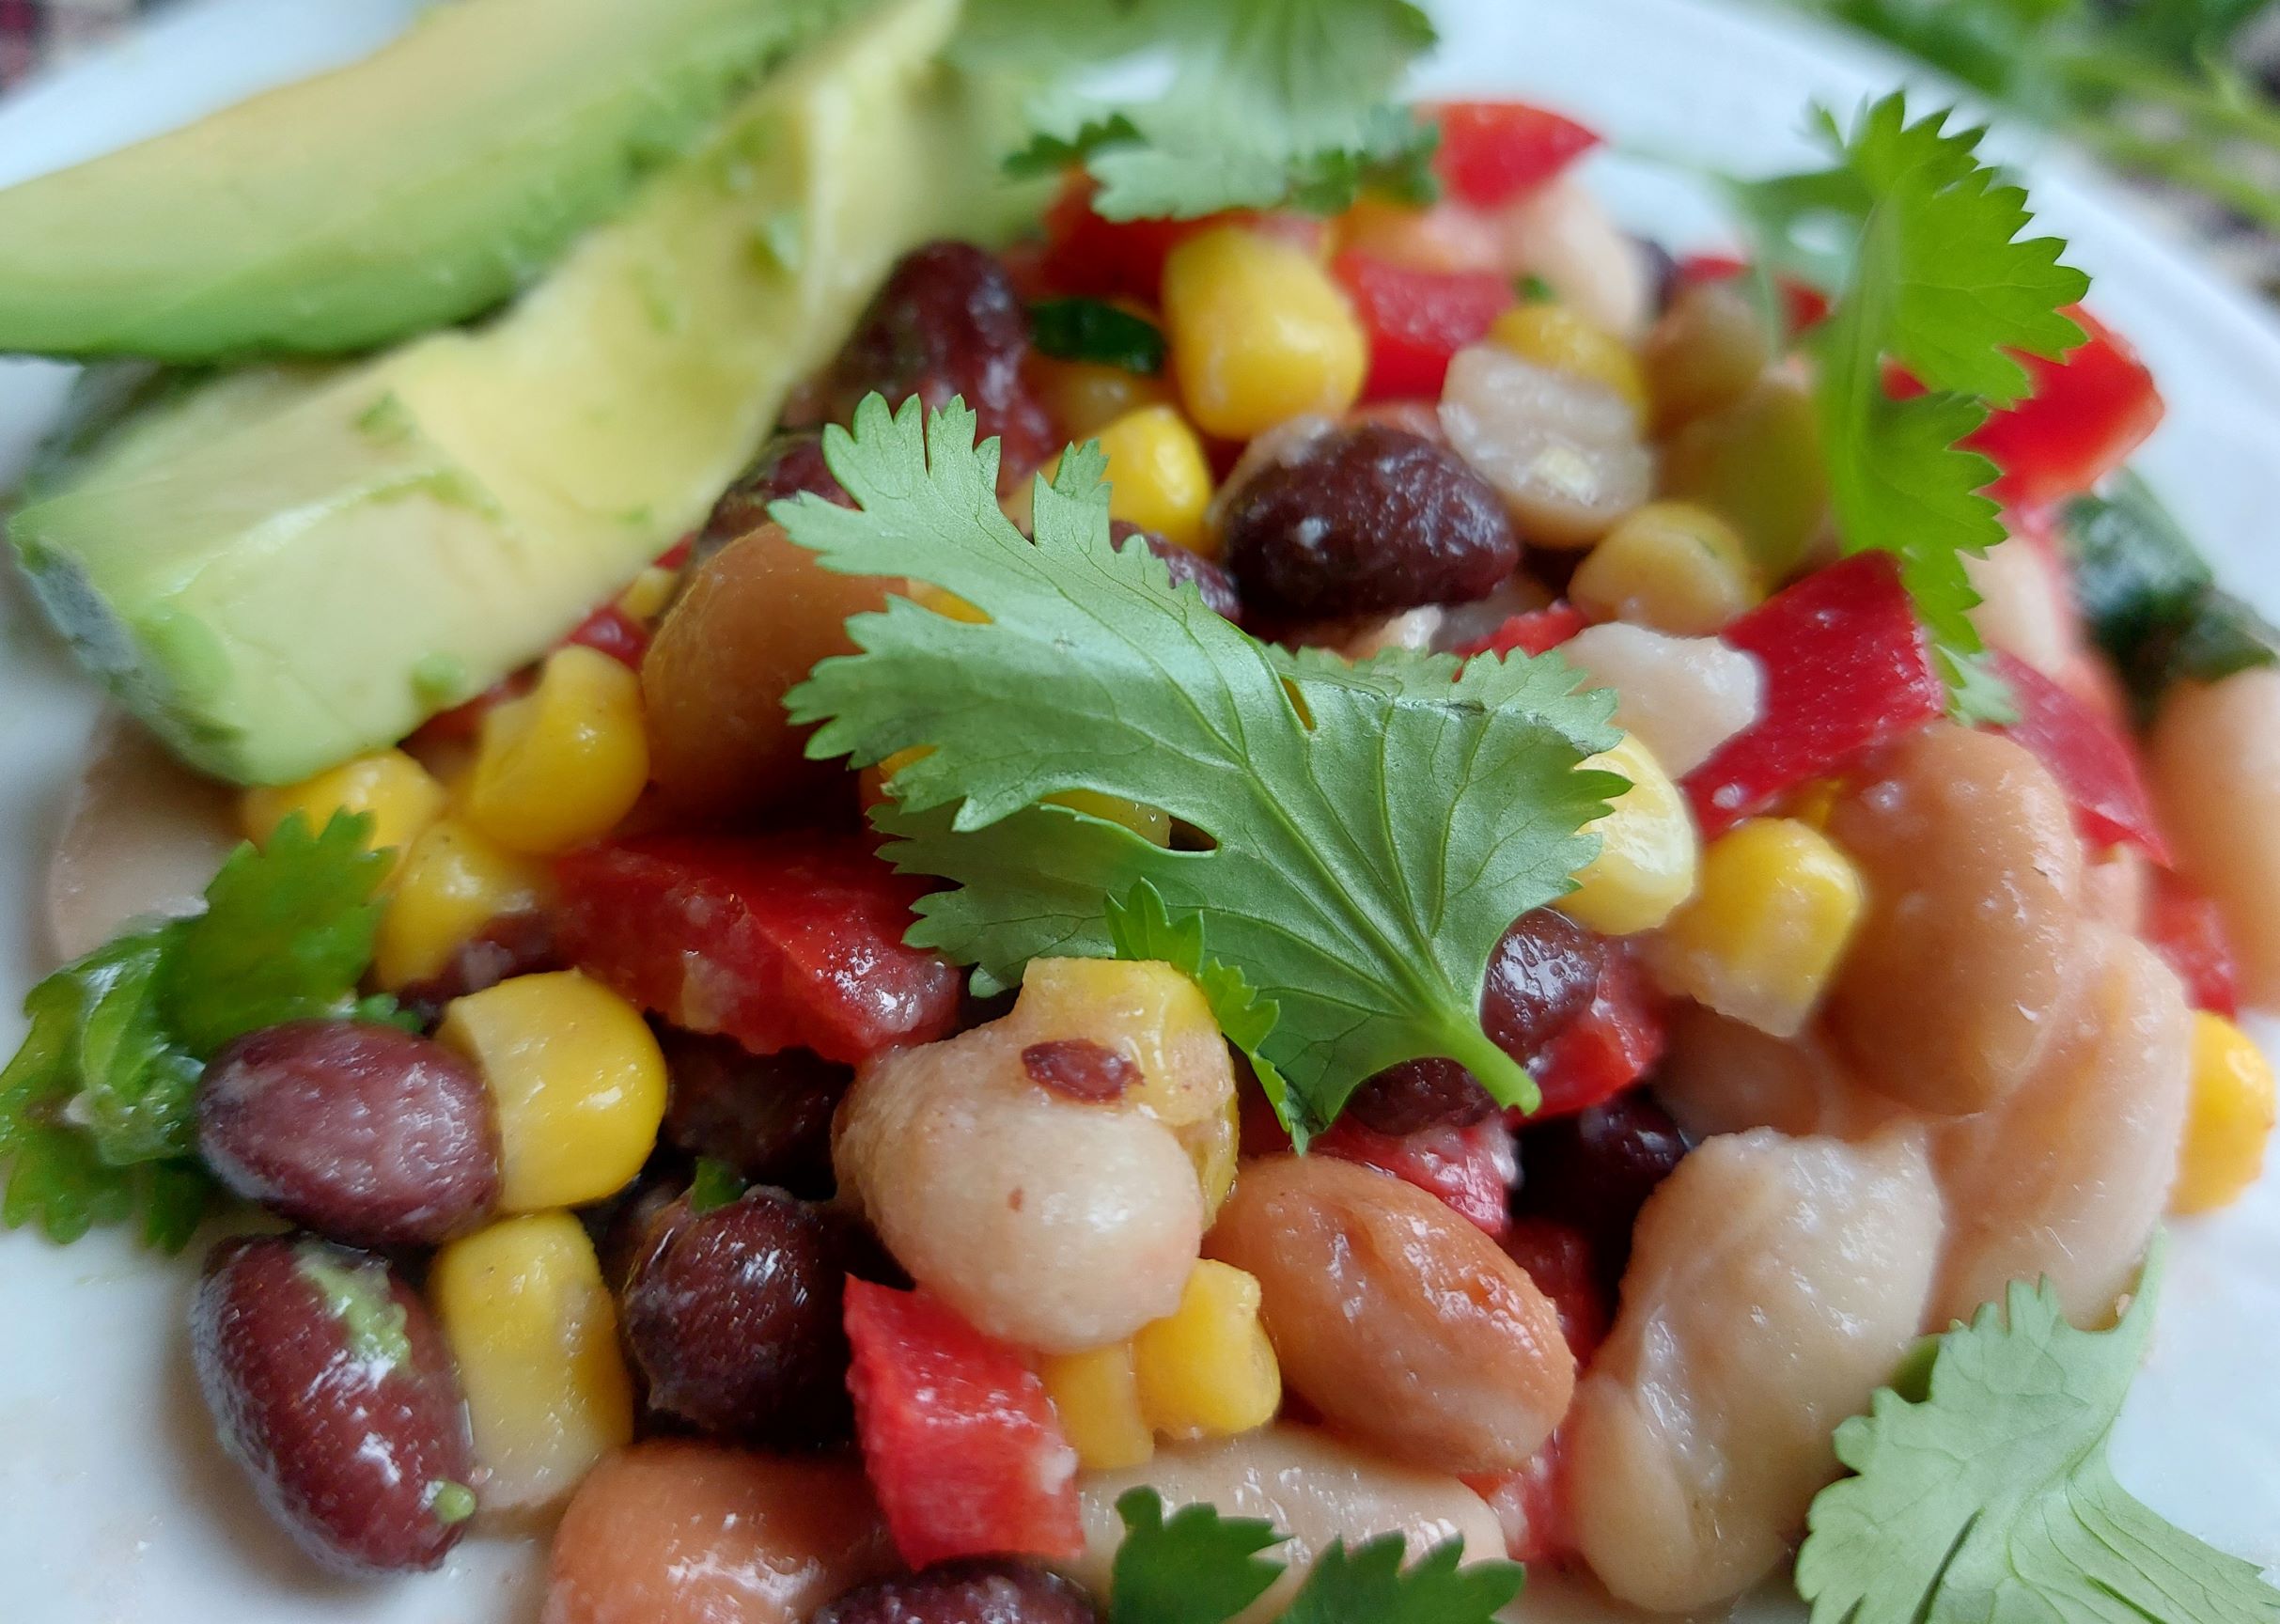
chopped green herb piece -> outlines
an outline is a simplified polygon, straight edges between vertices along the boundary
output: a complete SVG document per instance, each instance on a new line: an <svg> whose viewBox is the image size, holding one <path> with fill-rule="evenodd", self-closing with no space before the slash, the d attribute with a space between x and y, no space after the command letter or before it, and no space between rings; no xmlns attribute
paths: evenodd
<svg viewBox="0 0 2280 1624"><path fill-rule="evenodd" d="M747 1189L746 1181L726 1163L710 1157L697 1159L687 1195L691 1214L699 1215L734 1203Z"/></svg>
<svg viewBox="0 0 2280 1624"><path fill-rule="evenodd" d="M451 1480L440 1480L429 1485L429 1508L438 1522L448 1526L466 1522L477 1508L477 1500L471 1488Z"/></svg>
<svg viewBox="0 0 2280 1624"><path fill-rule="evenodd" d="M296 1248L295 1268L321 1294L328 1314L341 1326L345 1350L358 1361L398 1366L411 1362L406 1311L392 1292L385 1267L377 1260L350 1253L320 1241L306 1241Z"/></svg>
<svg viewBox="0 0 2280 1624"><path fill-rule="evenodd" d="M1102 301L1082 298L1038 301L1030 306L1034 344L1039 351L1054 358L1109 366L1143 376L1161 372L1167 353L1163 332L1154 322Z"/></svg>
<svg viewBox="0 0 2280 1624"><path fill-rule="evenodd" d="M1537 304L1553 302L1556 295L1550 283L1539 274L1529 273L1517 277L1514 286L1517 296L1524 303Z"/></svg>

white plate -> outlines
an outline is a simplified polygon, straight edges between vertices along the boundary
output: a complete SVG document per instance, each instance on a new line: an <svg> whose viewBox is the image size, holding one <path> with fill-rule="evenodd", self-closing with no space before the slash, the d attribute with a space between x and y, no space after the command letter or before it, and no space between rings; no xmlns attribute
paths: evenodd
<svg viewBox="0 0 2280 1624"><path fill-rule="evenodd" d="M152 1260L113 1233L61 1250L21 1233L0 1237L0 1618L10 1624L494 1624L535 1617L534 1553L511 1544L474 1540L437 1576L352 1587L312 1577L217 1453L188 1374L181 1322L190 1266ZM1850 40L1777 19L1685 0L1440 0L1445 46L1423 78L1428 89L1531 96L1575 112L1632 148L1746 172L1792 165L1812 157L1802 114L1814 98L1845 111L1901 76L1895 62ZM2280 492L2280 336L2258 308L2159 238L2129 200L2069 155L2012 141L2002 148L2030 173L2043 223L2073 240L2072 258L2099 278L2092 302L2147 354L2169 402L2168 420L2141 462L2233 586L2280 614L2280 566L2266 539ZM2280 1167L2250 1201L2215 1219L2180 1226L2156 1353L2125 1414L2116 1453L2121 1478L2167 1516L2260 1564L2280 1568L2280 1384L2271 1381L2269 1350L2280 1337ZM267 81L354 55L398 26L412 0L225 0L178 12L145 39L0 108L0 181L13 180L177 121ZM44 968L32 922L37 869L92 709L9 584L0 601L0 990L7 1005ZM1602 155L1593 175L1633 225L1682 242L1714 238L1715 217L1654 167ZM0 364L0 486L11 476L59 394L64 368ZM1791 1616L1790 1607L1748 1607L1752 1620ZM1542 1617L1549 1595L1522 1611Z"/></svg>

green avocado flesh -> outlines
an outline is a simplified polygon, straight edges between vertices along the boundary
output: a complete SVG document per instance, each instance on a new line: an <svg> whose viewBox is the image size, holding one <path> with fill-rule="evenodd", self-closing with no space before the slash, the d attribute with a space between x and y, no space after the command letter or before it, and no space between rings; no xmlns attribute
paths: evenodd
<svg viewBox="0 0 2280 1624"><path fill-rule="evenodd" d="M488 310L545 270L576 233L621 207L642 176L688 149L765 68L851 10L851 0L464 0L434 9L398 40L365 61L250 100L184 129L0 193L0 351L202 362L267 353L340 353L370 348Z"/></svg>
<svg viewBox="0 0 2280 1624"><path fill-rule="evenodd" d="M485 329L440 333L357 365L270 367L166 386L34 484L8 532L45 607L88 665L190 762L240 783L284 783L389 741L537 656L701 518L770 426L789 385L830 358L891 261L914 243L944 233L989 237L1025 201L996 181L990 101L936 58L957 21L957 0L896 0L814 49L739 106L703 146L646 183L623 215L586 237L554 273Z"/></svg>

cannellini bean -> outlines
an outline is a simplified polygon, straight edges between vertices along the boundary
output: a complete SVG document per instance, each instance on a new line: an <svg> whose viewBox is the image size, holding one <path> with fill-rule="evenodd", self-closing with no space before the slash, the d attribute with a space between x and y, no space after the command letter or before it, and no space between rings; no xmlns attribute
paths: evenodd
<svg viewBox="0 0 2280 1624"><path fill-rule="evenodd" d="M1429 605L1391 615L1337 623L1300 634L1294 641L1333 648L1351 660L1361 660L1389 649L1420 650L1433 647L1445 612L1438 605Z"/></svg>
<svg viewBox="0 0 2280 1624"><path fill-rule="evenodd" d="M1534 273L1549 283L1559 299L1596 325L1636 343L1653 320L1654 289L1641 245L1616 224L1594 194L1574 178L1562 178L1523 196L1500 211L1507 266L1517 273Z"/></svg>
<svg viewBox="0 0 2280 1624"><path fill-rule="evenodd" d="M1861 1084L1815 1028L1785 1041L1754 1026L1692 1004L1680 1006L1669 1023L1667 1053L1656 1075L1655 1095L1693 1139L1769 1127L1794 1137L1821 1135L1855 1141L1868 1138L1910 1116L1904 1108Z"/></svg>
<svg viewBox="0 0 2280 1624"><path fill-rule="evenodd" d="M1964 568L1982 601L1970 612L1970 619L1985 643L2055 679L2062 675L2081 645L2067 590L2049 554L2026 538L2014 538L1993 546L1984 557L1964 556Z"/></svg>
<svg viewBox="0 0 2280 1624"><path fill-rule="evenodd" d="M1932 1150L1952 1223L1928 1323L1937 1329L2000 1297L2008 1281L2050 1276L2069 1315L2081 1323L2102 1320L2130 1281L2163 1208L2175 1171L2187 1101L2190 1018L2178 979L2146 946L2119 931L2095 925L2085 928L2086 984L2049 1057L2015 1093L1989 1113L1937 1127Z"/></svg>
<svg viewBox="0 0 2280 1624"><path fill-rule="evenodd" d="M1023 1070L1022 1036L993 1023L942 1042L889 1054L865 1069L839 1111L834 1156L842 1188L859 1200L885 1245L916 1281L990 1334L1045 1351L1075 1351L1118 1341L1175 1309L1198 1248L1205 1210L1195 1169L1173 1130L1133 1103L1082 1101L1040 1087Z"/></svg>
<svg viewBox="0 0 2280 1624"><path fill-rule="evenodd" d="M1653 481L1653 458L1640 440L1633 409L1603 384L1534 365L1495 344L1480 344L1458 352L1449 368L1440 406L1440 417L1450 445L1498 492L1525 540L1559 548L1586 545L1648 499Z"/></svg>
<svg viewBox="0 0 2280 1624"><path fill-rule="evenodd" d="M1660 1611L1687 1611L1738 1595L1782 1559L1815 1493L1837 1473L1831 1430L1886 1380L1916 1334L1941 1230L1940 1202L1919 1137L1898 1132L1858 1147L1828 1138L1792 1139L1763 1130L1712 1140L1686 1158L1641 1211L1616 1322L1581 1387L1566 1429L1573 1522L1583 1556L1617 1599Z"/></svg>
<svg viewBox="0 0 2280 1624"><path fill-rule="evenodd" d="M859 1465L837 1460L772 1458L695 1442L659 1441L634 1446L604 1460L586 1477L565 1513L552 1548L542 1624L799 1624L844 1590L893 1569L895 1555Z"/></svg>
<svg viewBox="0 0 2280 1624"><path fill-rule="evenodd" d="M49 938L58 960L72 960L95 949L135 920L197 912L205 886L239 838L234 796L227 789L181 766L140 724L116 710L100 718L89 741L86 763L67 804L62 833L50 858L45 882Z"/></svg>
<svg viewBox="0 0 2280 1624"><path fill-rule="evenodd" d="M1459 1538L1467 1560L1501 1558L1506 1547L1496 1517L1476 1492L1455 1478L1396 1464L1314 1429L1282 1423L1228 1439L1163 1445L1145 1466L1081 1476L1079 1487L1087 1550L1069 1571L1101 1596L1108 1593L1113 1560L1124 1530L1114 1506L1120 1494L1143 1484L1157 1489L1168 1510L1186 1504L1210 1503L1225 1516L1263 1519L1290 1537L1274 1554L1288 1564L1286 1573L1236 1624L1253 1624L1282 1612L1312 1561L1334 1540L1344 1539L1350 1548L1386 1533L1401 1533L1412 1555Z"/></svg>
<svg viewBox="0 0 2280 1624"><path fill-rule="evenodd" d="M2280 666L2241 671L2211 685L2179 684L2166 695L2148 744L2151 787L2184 874L2219 904L2241 965L2243 992L2251 1004L2280 1009Z"/></svg>
<svg viewBox="0 0 2280 1624"><path fill-rule="evenodd" d="M1670 774L1681 777L1757 720L1762 703L1763 672L1757 659L1712 637L1678 637L1617 621L1585 628L1559 648L1561 654L1598 685L1615 688L1619 697L1613 723L1638 737Z"/></svg>
<svg viewBox="0 0 2280 1624"><path fill-rule="evenodd" d="M1484 1234L1429 1194L1375 1170L1326 1157L1288 1156L1250 1162L1206 1241L1209 1255L1252 1273L1262 1289L1261 1320L1275 1347L1286 1382L1338 1428L1396 1457L1453 1473L1517 1468L1534 1454L1564 1414L1573 1389L1575 1366L1554 1308L1530 1277Z"/></svg>
<svg viewBox="0 0 2280 1624"><path fill-rule="evenodd" d="M1864 1081L1897 1101L1936 1115L1962 1115L1987 1108L2015 1086L2044 1053L2078 982L2075 947L2083 866L2065 795L2025 748L2001 738L1942 723L1897 746L1874 776L1841 798L1832 816L1830 835L1859 864L1869 899L1827 1004L1829 1031Z"/></svg>

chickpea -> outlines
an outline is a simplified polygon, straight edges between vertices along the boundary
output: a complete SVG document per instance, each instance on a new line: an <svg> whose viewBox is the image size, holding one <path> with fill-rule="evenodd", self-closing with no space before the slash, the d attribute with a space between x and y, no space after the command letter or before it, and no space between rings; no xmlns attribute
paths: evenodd
<svg viewBox="0 0 2280 1624"><path fill-rule="evenodd" d="M1317 1156L1264 1158L1247 1164L1207 1241L1208 1253L1256 1276L1262 1291L1261 1319L1281 1362L1285 1381L1337 1427L1396 1457L1447 1471L1480 1472L1515 1468L1536 1452L1566 1412L1574 1383L1573 1361L1552 1304L1524 1272L1481 1232L1417 1188L1357 1164Z"/></svg>
<svg viewBox="0 0 2280 1624"><path fill-rule="evenodd" d="M1833 1053L1824 1035L1813 1028L1787 1040L1697 1006L1683 1005L1670 1022L1667 1052L1655 1082L1655 1095L1693 1139L1767 1127L1796 1137L1819 1134L1853 1141L1864 1140L1911 1115L1902 1107L1865 1085Z"/></svg>
<svg viewBox="0 0 2280 1624"><path fill-rule="evenodd" d="M2096 925L2085 928L2085 987L2046 1059L2019 1089L1990 1112L1935 1128L1932 1157L1953 1218L1927 1324L1937 1329L2000 1297L2010 1280L2050 1276L2069 1315L2081 1323L2101 1320L2129 1284L2166 1200L2177 1164L2188 1095L2190 1016L2176 976L2145 946L2120 931Z"/></svg>
<svg viewBox="0 0 2280 1624"><path fill-rule="evenodd" d="M1989 1107L2016 1086L2044 1053L2080 978L2075 946L2083 863L2064 793L2028 750L2007 740L1943 723L1897 745L1877 774L1838 801L1830 835L1858 864L1868 891L1867 905L1828 999L1828 1027L1837 1048L1870 1087L1934 1115L1964 1115Z"/></svg>
<svg viewBox="0 0 2280 1624"><path fill-rule="evenodd" d="M2166 695L2149 741L2148 761L2152 789L2185 875L2219 905L2240 961L2243 993L2250 1004L2280 1009L2280 913L2272 901L2280 893L2280 666L2244 670L2212 684L2179 684Z"/></svg>
<svg viewBox="0 0 2280 1624"><path fill-rule="evenodd" d="M1085 1101L1039 1085L1023 1068L1026 1036L1001 1022L938 1043L888 1054L861 1072L837 1118L834 1155L842 1189L859 1200L886 1246L915 1280L988 1333L1042 1351L1076 1351L1119 1341L1177 1307L1202 1233L1205 1203L1195 1165L1173 1130L1132 1100Z"/></svg>
<svg viewBox="0 0 2280 1624"><path fill-rule="evenodd" d="M1648 335L1642 350L1657 430L1665 433L1698 415L1732 404L1754 385L1772 358L1771 336L1750 295L1738 284L1704 281L1681 288Z"/></svg>
<svg viewBox="0 0 2280 1624"><path fill-rule="evenodd" d="M1505 1543L1496 1517L1474 1491L1455 1478L1396 1464L1321 1431L1286 1422L1227 1439L1165 1445L1143 1467L1084 1476L1079 1487L1087 1550L1070 1570L1101 1596L1108 1594L1115 1554L1124 1532L1114 1503L1137 1485L1156 1488L1169 1511L1184 1504L1210 1503L1225 1516L1264 1519L1290 1538L1274 1554L1288 1564L1285 1575L1234 1624L1256 1624L1283 1611L1312 1561L1334 1540L1344 1539L1350 1548L1385 1533L1401 1533L1413 1556L1456 1538L1469 1561L1503 1557Z"/></svg>
<svg viewBox="0 0 2280 1624"><path fill-rule="evenodd" d="M1737 1596L1782 1560L1813 1496L1838 1470L1830 1438L1835 1423L1864 1409L1915 1337L1942 1226L1940 1200L1919 1137L1897 1132L1861 1146L1761 1131L1713 1139L1681 1163L1641 1212L1616 1325L1582 1385L1566 1427L1572 1517L1581 1553L1618 1600L1659 1611L1689 1611Z"/></svg>

